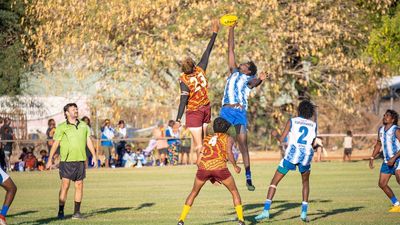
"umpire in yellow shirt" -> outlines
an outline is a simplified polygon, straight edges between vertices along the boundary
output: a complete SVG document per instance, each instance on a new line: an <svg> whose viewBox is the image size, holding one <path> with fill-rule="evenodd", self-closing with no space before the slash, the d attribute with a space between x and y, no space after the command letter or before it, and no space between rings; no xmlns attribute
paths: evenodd
<svg viewBox="0 0 400 225"><path fill-rule="evenodd" d="M97 167L97 159L94 147L90 137L90 129L86 123L78 119L78 106L74 103L69 103L63 108L66 121L58 125L55 132L54 139L55 140L50 152L49 160L46 166L48 170L51 166L53 157L59 145L60 145L60 154L61 160L59 170L61 185L59 195L59 204L58 219L64 219L64 206L67 198L67 194L71 181L75 182L75 195L74 199L75 201L74 214L72 215L72 219L84 219L80 212L80 207L83 195L83 180L86 175L85 167L86 153L86 144L93 156L93 161L94 167Z"/></svg>

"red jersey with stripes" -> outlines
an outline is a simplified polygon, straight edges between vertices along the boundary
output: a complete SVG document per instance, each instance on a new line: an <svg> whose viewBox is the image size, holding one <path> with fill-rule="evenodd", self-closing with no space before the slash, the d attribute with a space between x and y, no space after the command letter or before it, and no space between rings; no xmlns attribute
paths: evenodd
<svg viewBox="0 0 400 225"><path fill-rule="evenodd" d="M229 135L225 133L214 133L216 134L209 135L204 138L203 143L204 147L203 148L203 153L201 157L199 165L199 169L208 170L218 170L222 169L227 168L227 146Z"/></svg>
<svg viewBox="0 0 400 225"><path fill-rule="evenodd" d="M197 66L196 65L194 73L188 74L183 73L180 77L179 79L188 87L190 91L189 93L189 97L187 105L187 111L193 111L197 110L202 106L208 105L210 102L208 96L208 84L207 80L205 76L205 72L201 67Z"/></svg>

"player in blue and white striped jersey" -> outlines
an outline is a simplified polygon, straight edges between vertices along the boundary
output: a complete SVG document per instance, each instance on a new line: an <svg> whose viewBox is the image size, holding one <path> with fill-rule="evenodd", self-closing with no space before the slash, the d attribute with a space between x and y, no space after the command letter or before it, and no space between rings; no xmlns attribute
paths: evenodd
<svg viewBox="0 0 400 225"><path fill-rule="evenodd" d="M286 149L284 158L282 159L274 176L272 179L268 190L267 199L265 203L263 212L254 218L258 221L264 219L269 218L269 211L277 186L282 179L288 172L290 170L296 170L296 166L298 167L302 177L302 181L303 189L302 188L303 200L300 218L304 221L308 221L307 215L309 192L309 181L310 171L313 154L314 154L312 146L317 134L317 124L310 119L314 116L315 111L315 107L313 103L308 100L303 100L298 107L298 117L292 118L288 121L281 136L277 135L277 137L281 143L288 136L288 146Z"/></svg>
<svg viewBox="0 0 400 225"><path fill-rule="evenodd" d="M246 185L249 191L254 191L255 188L252 182L250 166L250 160L247 143L247 117L248 97L251 90L259 85L267 78L267 74L265 72L261 72L258 77L256 76L257 68L255 64L251 61L237 65L235 60L234 47L234 32L235 24L229 28L228 47L228 63L230 70L230 74L227 80L224 91L224 96L222 102L222 107L219 115L235 127L237 142L238 140L239 149L242 155L243 161L245 167Z"/></svg>
<svg viewBox="0 0 400 225"><path fill-rule="evenodd" d="M370 168L373 169L373 161L378 154L382 147L384 157L384 161L382 164L380 171L379 186L385 193L391 201L393 206L388 212L400 212L400 204L392 190L388 185L389 180L393 174L400 185L400 129L397 124L398 124L398 118L399 116L397 112L393 110L387 110L383 117L383 126L380 127L378 131L378 138L376 143L374 147L374 150L370 159Z"/></svg>

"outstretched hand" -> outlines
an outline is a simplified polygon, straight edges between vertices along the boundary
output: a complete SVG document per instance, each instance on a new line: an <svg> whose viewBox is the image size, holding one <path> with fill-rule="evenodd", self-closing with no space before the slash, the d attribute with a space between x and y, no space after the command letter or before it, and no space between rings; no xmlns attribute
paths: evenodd
<svg viewBox="0 0 400 225"><path fill-rule="evenodd" d="M263 71L263 73L262 71L259 75L259 79L262 81L263 81L268 78L269 78L269 74L268 74Z"/></svg>
<svg viewBox="0 0 400 225"><path fill-rule="evenodd" d="M212 21L212 28L211 26L212 32L217 33L218 33L220 25L219 26L219 21L215 19Z"/></svg>

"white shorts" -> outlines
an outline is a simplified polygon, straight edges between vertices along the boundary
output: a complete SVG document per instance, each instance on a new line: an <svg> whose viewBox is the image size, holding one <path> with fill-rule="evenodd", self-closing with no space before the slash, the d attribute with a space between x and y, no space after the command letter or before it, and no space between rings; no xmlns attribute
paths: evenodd
<svg viewBox="0 0 400 225"><path fill-rule="evenodd" d="M0 168L0 183L3 184L9 177L10 176L6 173Z"/></svg>

